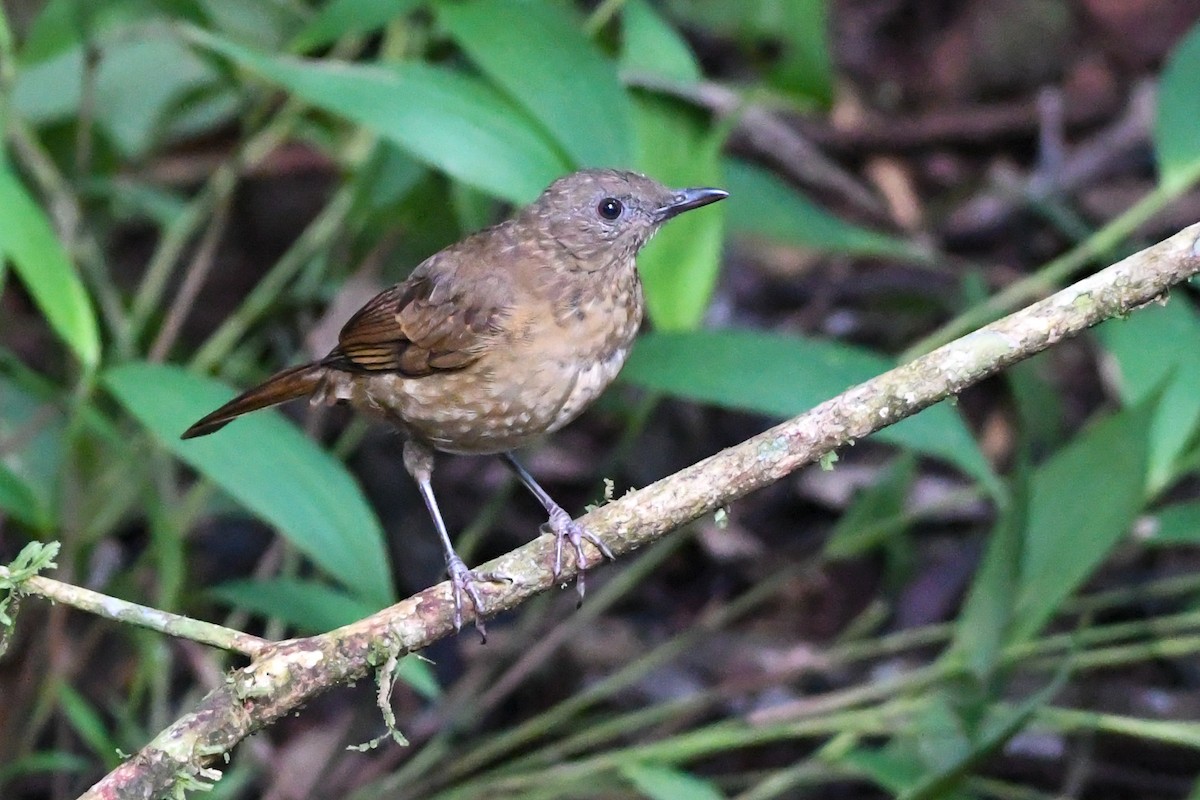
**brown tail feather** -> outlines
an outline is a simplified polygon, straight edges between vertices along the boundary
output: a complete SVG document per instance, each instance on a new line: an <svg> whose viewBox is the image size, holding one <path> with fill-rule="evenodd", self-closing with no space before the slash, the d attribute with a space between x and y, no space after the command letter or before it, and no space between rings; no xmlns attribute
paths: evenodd
<svg viewBox="0 0 1200 800"><path fill-rule="evenodd" d="M217 431L238 416L312 394L318 387L326 372L326 367L316 364L306 364L279 372L259 385L248 390L196 422L181 435L182 440L206 435Z"/></svg>

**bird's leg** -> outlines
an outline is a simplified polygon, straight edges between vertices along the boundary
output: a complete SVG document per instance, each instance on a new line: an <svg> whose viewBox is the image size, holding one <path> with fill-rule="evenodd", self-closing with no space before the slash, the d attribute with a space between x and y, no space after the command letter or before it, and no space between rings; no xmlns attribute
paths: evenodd
<svg viewBox="0 0 1200 800"><path fill-rule="evenodd" d="M541 503L549 515L547 526L556 537L554 577L557 581L561 573L563 544L564 538L570 542L574 550L577 567L577 589L581 602L585 592L584 573L588 566L582 543L585 540L591 543L607 558L611 560L615 558L610 549L603 541L573 519L562 507L557 504L515 457L510 451L502 454L506 462L515 473L521 482Z"/></svg>
<svg viewBox="0 0 1200 800"><path fill-rule="evenodd" d="M431 479L434 459L434 453L422 444L409 440L404 444L403 457L405 467L416 483L443 544L448 572L452 587L454 603L454 622L456 630L461 630L463 594L469 596L475 612L475 626L486 643L486 630L482 616L482 601L475 586L476 582L511 582L511 578L495 573L469 570L454 549L432 489Z"/></svg>

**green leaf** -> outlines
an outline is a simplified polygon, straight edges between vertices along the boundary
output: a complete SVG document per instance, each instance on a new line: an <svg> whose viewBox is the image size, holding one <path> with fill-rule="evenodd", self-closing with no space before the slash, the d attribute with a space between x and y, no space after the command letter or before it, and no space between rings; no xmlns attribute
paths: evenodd
<svg viewBox="0 0 1200 800"><path fill-rule="evenodd" d="M397 677L426 699L434 700L441 696L442 690L435 673L429 663L417 655L411 654L401 659L397 669Z"/></svg>
<svg viewBox="0 0 1200 800"><path fill-rule="evenodd" d="M857 747L841 755L838 761L854 769L886 790L898 794L920 781L923 771L920 762L910 754L893 753L894 748ZM951 795L947 800L957 796Z"/></svg>
<svg viewBox="0 0 1200 800"><path fill-rule="evenodd" d="M689 21L691 27L707 29L711 35L734 39L741 45L746 61L763 62L765 53L771 53L770 62L761 69L774 87L790 93L800 100L815 99L826 105L832 96L833 70L829 55L828 0L743 0L735 3L728 0L675 0L667 5L675 15Z"/></svg>
<svg viewBox="0 0 1200 800"><path fill-rule="evenodd" d="M665 225L638 257L638 268L643 280L649 317L659 330L687 330L697 327L702 320L715 286L720 269L725 207L736 200L731 199L709 207L684 214ZM673 187L722 186L718 154L721 143L720 133L708 129L707 123L692 110L675 101L645 95L636 102L639 155L638 169Z"/></svg>
<svg viewBox="0 0 1200 800"><path fill-rule="evenodd" d="M714 784L674 767L629 761L620 763L619 772L644 796L653 800L718 800L724 796Z"/></svg>
<svg viewBox="0 0 1200 800"><path fill-rule="evenodd" d="M99 332L90 299L69 257L58 240L45 215L12 172L0 165L0 257L8 261L53 329L68 345L82 364L89 369L97 365L100 354Z"/></svg>
<svg viewBox="0 0 1200 800"><path fill-rule="evenodd" d="M129 2L94 3L89 0L49 0L40 7L37 17L25 32L18 56L22 67L19 73L32 66L81 45L86 37L93 41L104 36L109 29L145 19L145 10L139 3ZM75 88L63 86L59 90Z"/></svg>
<svg viewBox="0 0 1200 800"><path fill-rule="evenodd" d="M339 589L315 581L287 578L227 581L209 590L208 594L233 606L265 616L277 619L305 634L320 634L363 619L379 609L374 605Z"/></svg>
<svg viewBox="0 0 1200 800"><path fill-rule="evenodd" d="M1118 388L1125 405L1137 405L1156 392L1162 394L1150 433L1148 487L1151 495L1157 494L1178 478L1176 464L1200 424L1200 318L1184 293L1163 306L1145 308L1127 319L1110 321L1096 328L1097 335L1116 360Z"/></svg>
<svg viewBox="0 0 1200 800"><path fill-rule="evenodd" d="M1067 435L1063 398L1052 381L1056 367L1054 360L1057 354L1044 352L1009 367L1002 373L1019 419L1017 426L1023 444L1032 452L1047 453L1057 449L1064 441Z"/></svg>
<svg viewBox="0 0 1200 800"><path fill-rule="evenodd" d="M957 705L958 699L951 690L943 689L932 692L923 707L918 710L909 728L902 733L904 746L911 746L917 758L927 772L939 773L947 771L967 757L971 751L971 742L966 722Z"/></svg>
<svg viewBox="0 0 1200 800"><path fill-rule="evenodd" d="M216 71L187 48L163 27L140 31L139 38L110 47L97 74L95 99L98 121L124 156L133 159L147 154L168 129L167 115L183 97L202 88L214 85L218 77ZM145 81L146 75L153 75L155 80Z"/></svg>
<svg viewBox="0 0 1200 800"><path fill-rule="evenodd" d="M863 490L840 519L825 545L824 554L826 558L835 560L856 557L903 533L912 521L905 510L906 501L915 472L916 462L910 455L900 456L872 485Z"/></svg>
<svg viewBox="0 0 1200 800"><path fill-rule="evenodd" d="M554 136L557 143L577 166L626 167L632 164L634 135L631 105L618 77L615 65L604 56L562 9L543 2L514 3L510 0L474 0L458 3L444 3L438 6L438 20L483 72L511 95Z"/></svg>
<svg viewBox="0 0 1200 800"><path fill-rule="evenodd" d="M769 33L777 32L784 38L784 46L780 60L769 76L772 84L801 98L812 98L826 106L833 98L833 68L830 56L827 0L775 0L760 4L760 8L773 10L774 15L761 19L762 31Z"/></svg>
<svg viewBox="0 0 1200 800"><path fill-rule="evenodd" d="M411 153L414 157L470 185L505 199L521 203L530 201L570 167L531 120L483 82L452 71L410 62L386 67L272 56L254 51L199 30L192 30L190 35L197 43L229 58L310 103L371 130Z"/></svg>
<svg viewBox="0 0 1200 800"><path fill-rule="evenodd" d="M48 509L40 503L32 488L13 472L0 464L0 509L22 523L41 532L46 532L53 528L53 521L50 517Z"/></svg>
<svg viewBox="0 0 1200 800"><path fill-rule="evenodd" d="M202 0L203 12L206 18L206 27L238 41L251 42L257 47L273 51L282 49L289 37L298 30L303 21L299 12L298 4L285 2L247 2L243 0ZM181 0L167 0L175 6Z"/></svg>
<svg viewBox="0 0 1200 800"><path fill-rule="evenodd" d="M1152 525L1142 541L1146 544L1152 546L1195 545L1200 543L1200 501L1174 504L1158 511L1153 516Z"/></svg>
<svg viewBox="0 0 1200 800"><path fill-rule="evenodd" d="M288 49L297 52L307 51L332 43L345 35L367 33L426 4L427 0L332 0L325 3L309 23L293 40Z"/></svg>
<svg viewBox="0 0 1200 800"><path fill-rule="evenodd" d="M44 571L58 568L56 560L62 545L58 542L49 542L45 543L34 541L26 544L17 555L15 559L7 565L6 574L0 575L0 625L10 629L4 633L10 633L14 621L8 613L14 590L19 590L24 582Z"/></svg>
<svg viewBox="0 0 1200 800"><path fill-rule="evenodd" d="M65 429L64 417L52 398L38 394L15 379L0 375L0 507L31 528L48 534L58 523L56 498L64 455Z"/></svg>
<svg viewBox="0 0 1200 800"><path fill-rule="evenodd" d="M1016 466L1015 487L996 524L956 624L951 654L962 659L979 684L986 685L997 669L1012 625L1013 599L1016 595L1023 558L1023 536L1028 527L1030 468L1023 461Z"/></svg>
<svg viewBox="0 0 1200 800"><path fill-rule="evenodd" d="M234 423L231 428L203 438L181 441L178 437L189 424L229 399L232 392L221 384L172 366L132 363L108 370L103 377L108 390L169 450L266 522L277 527L293 544L374 610L391 603L394 593L381 527L357 484L343 466L274 411L256 413Z"/></svg>
<svg viewBox="0 0 1200 800"><path fill-rule="evenodd" d="M654 333L641 338L622 374L623 378L644 387L703 402L780 417L795 416L851 386L889 370L891 362L873 353L836 342L748 331L725 330L678 333ZM963 421L951 405L941 403L879 432L876 437L952 463L987 486L994 494L1001 491L995 477Z"/></svg>
<svg viewBox="0 0 1200 800"><path fill-rule="evenodd" d="M1196 24L1179 43L1169 57L1160 80L1157 117L1154 133L1154 138L1162 185L1173 187L1182 187L1196 180L1200 173L1200 134L1197 130L1197 121L1200 117L1200 94L1196 87L1196 79L1200 72L1200 24Z"/></svg>
<svg viewBox="0 0 1200 800"><path fill-rule="evenodd" d="M1028 526L1024 539L1022 568L1013 613L1013 642L1033 637L1056 612L1063 601L1081 585L1129 531L1143 506L1149 434L1155 411L1154 397L1138 406L1122 411L1093 425L1034 472Z"/></svg>
<svg viewBox="0 0 1200 800"><path fill-rule="evenodd" d="M731 234L759 237L825 252L901 259L913 261L929 261L928 253L909 242L862 228L842 220L817 206L766 170L735 159L725 161L725 187L731 195L728 205L728 224Z"/></svg>
<svg viewBox="0 0 1200 800"><path fill-rule="evenodd" d="M622 13L622 46L620 66L622 72L632 74L638 73L653 75L687 84L699 81L702 77L702 72L688 44L673 27L668 24L646 0L629 0Z"/></svg>
<svg viewBox="0 0 1200 800"><path fill-rule="evenodd" d="M898 794L898 800L944 800L948 798L969 797L960 788L967 775L986 759L997 752L1029 723L1039 709L1049 703L1065 684L1069 674L1069 662L1064 661L1063 667L1051 682L1015 707L996 705L983 724L979 733L973 737L968 750L947 761L938 769L932 770L913 786Z"/></svg>
<svg viewBox="0 0 1200 800"><path fill-rule="evenodd" d="M96 43L99 53L95 76L94 114L98 126L125 157L134 158L146 154L170 129L166 123L168 113L186 96L206 87L215 85L218 78L216 70L189 50L162 24L138 24L112 30ZM77 117L81 103L86 47L81 43L54 57L19 73L12 101L18 113L36 125ZM152 82L143 80L146 75L156 76Z"/></svg>

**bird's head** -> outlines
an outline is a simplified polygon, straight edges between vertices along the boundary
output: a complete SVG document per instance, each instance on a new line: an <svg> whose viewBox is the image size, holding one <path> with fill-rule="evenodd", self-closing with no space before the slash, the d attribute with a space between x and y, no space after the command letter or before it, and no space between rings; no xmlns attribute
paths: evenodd
<svg viewBox="0 0 1200 800"><path fill-rule="evenodd" d="M638 173L606 169L587 169L567 175L555 181L532 203L519 214L519 220L538 232L547 244L560 246L574 256L573 263L586 270L602 269L615 261L633 258L663 223L683 212L716 202L728 196L724 190L713 188L671 189Z"/></svg>

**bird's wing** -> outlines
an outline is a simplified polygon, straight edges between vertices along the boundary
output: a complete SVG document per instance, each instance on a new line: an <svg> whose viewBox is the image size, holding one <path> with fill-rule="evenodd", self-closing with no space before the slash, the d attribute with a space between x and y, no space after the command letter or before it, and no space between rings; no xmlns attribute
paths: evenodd
<svg viewBox="0 0 1200 800"><path fill-rule="evenodd" d="M339 344L324 362L328 365L357 372L394 371L410 377L420 377L440 371L460 369L476 360L488 344L502 329L502 321L508 313L504 295L492 281L463 281L453 270L437 269L439 263L435 260L423 265L406 281L379 294L351 317L339 334Z"/></svg>

